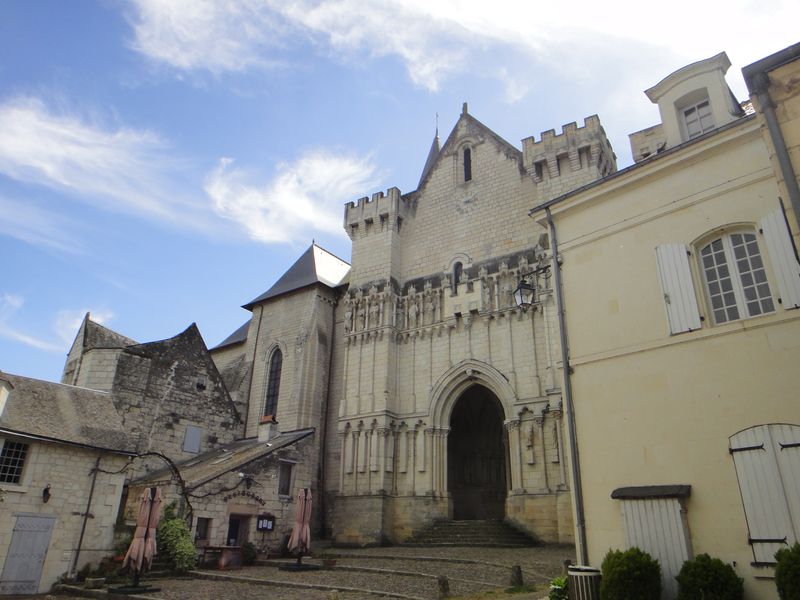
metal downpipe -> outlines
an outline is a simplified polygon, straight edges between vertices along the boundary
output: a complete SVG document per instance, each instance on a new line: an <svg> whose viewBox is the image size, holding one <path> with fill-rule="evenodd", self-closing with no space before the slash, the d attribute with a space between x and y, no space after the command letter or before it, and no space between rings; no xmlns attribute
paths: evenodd
<svg viewBox="0 0 800 600"><path fill-rule="evenodd" d="M779 165L789 196L790 203L794 212L796 221L800 224L800 190L791 160L787 150L786 143L775 113L775 107L768 90L769 80L767 73L761 73L754 78L755 93L764 116L769 134L774 146Z"/></svg>
<svg viewBox="0 0 800 600"><path fill-rule="evenodd" d="M549 226L550 242L553 266L559 328L564 387L563 391L564 399L564 411L566 416L567 434L571 457L570 461L577 526L577 557L580 565L588 565L588 555L586 545L585 517L574 412L571 382L571 368L569 362L569 357L560 264L558 255L556 229L552 217L550 209L546 208L547 221Z"/></svg>

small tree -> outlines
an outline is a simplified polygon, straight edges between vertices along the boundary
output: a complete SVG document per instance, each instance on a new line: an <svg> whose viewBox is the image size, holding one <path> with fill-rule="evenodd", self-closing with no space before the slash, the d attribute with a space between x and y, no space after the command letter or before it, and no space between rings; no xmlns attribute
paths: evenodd
<svg viewBox="0 0 800 600"><path fill-rule="evenodd" d="M701 554L692 559L685 561L676 579L679 587L678 600L743 600L743 580L737 576L732 566L716 558L712 558L707 554Z"/></svg>
<svg viewBox="0 0 800 600"><path fill-rule="evenodd" d="M191 533L185 521L180 518L173 517L162 519L157 528L157 538L159 547L167 556L173 564L173 568L179 572L185 572L194 568L197 562L197 555L191 537Z"/></svg>
<svg viewBox="0 0 800 600"><path fill-rule="evenodd" d="M775 555L777 562L775 573L775 581L778 593L782 600L795 600L800 598L800 543L795 543L792 547L779 550Z"/></svg>
<svg viewBox="0 0 800 600"><path fill-rule="evenodd" d="M625 551L609 550L601 565L602 577L600 587L600 594L601 600L659 600L661 593L661 569L659 563L648 554L635 547Z"/></svg>

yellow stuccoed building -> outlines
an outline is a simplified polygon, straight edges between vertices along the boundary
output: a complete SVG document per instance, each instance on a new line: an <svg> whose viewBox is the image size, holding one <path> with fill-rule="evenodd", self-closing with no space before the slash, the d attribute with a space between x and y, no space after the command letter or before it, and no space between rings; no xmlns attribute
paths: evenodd
<svg viewBox="0 0 800 600"><path fill-rule="evenodd" d="M730 63L724 53L679 69L645 92L659 107L663 123L630 136L636 164L585 188L534 206L530 215L550 231L556 276L563 281L560 324L567 340L569 368L563 384L567 408L574 407L574 436L579 490L575 502L579 561L598 567L608 550L639 546L660 560L665 599L676 596L676 576L684 560L705 552L730 564L744 581L746 598L777 598L774 582L774 552L798 541L800 534L800 375L800 269L796 253L798 201L796 173L800 163L800 100L798 88L800 48L800 44L744 69L755 109L734 102L723 77Z"/></svg>

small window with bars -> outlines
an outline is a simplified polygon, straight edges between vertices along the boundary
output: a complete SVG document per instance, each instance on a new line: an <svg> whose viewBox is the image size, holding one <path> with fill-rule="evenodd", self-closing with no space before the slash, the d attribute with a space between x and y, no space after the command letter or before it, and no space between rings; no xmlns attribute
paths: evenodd
<svg viewBox="0 0 800 600"><path fill-rule="evenodd" d="M13 484L19 484L21 481L24 464L28 449L28 444L5 440L0 451L0 483Z"/></svg>

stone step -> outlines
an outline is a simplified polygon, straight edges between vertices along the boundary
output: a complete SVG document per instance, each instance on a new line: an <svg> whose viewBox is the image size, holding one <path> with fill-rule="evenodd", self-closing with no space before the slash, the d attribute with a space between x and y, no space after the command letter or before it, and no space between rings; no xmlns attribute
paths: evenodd
<svg viewBox="0 0 800 600"><path fill-rule="evenodd" d="M405 545L424 546L473 546L496 547L522 547L536 545L536 541L528 535L505 522L496 520L482 521L439 521L434 523L426 529L419 532L407 541Z"/></svg>

